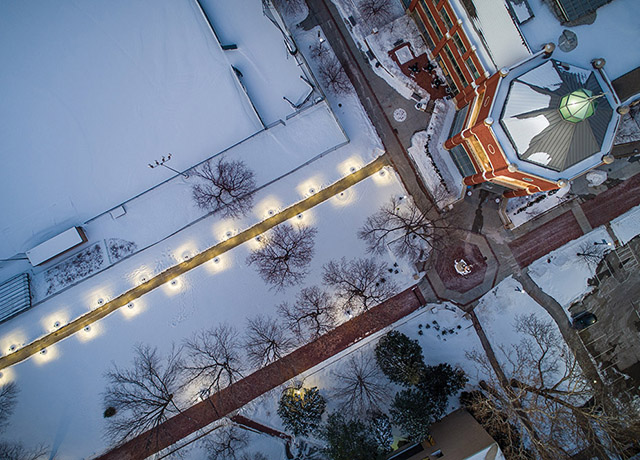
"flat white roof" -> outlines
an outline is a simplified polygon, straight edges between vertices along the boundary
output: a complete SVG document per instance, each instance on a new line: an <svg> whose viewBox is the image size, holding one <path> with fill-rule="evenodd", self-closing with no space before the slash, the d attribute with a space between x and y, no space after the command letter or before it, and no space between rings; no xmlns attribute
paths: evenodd
<svg viewBox="0 0 640 460"><path fill-rule="evenodd" d="M477 18L470 18L462 5L455 5L456 12L471 20L476 31L480 34L482 43L477 45L484 45L497 69L504 67L509 67L529 57L531 53L513 20L508 10L505 0L474 0L473 4L477 14ZM452 2L453 5L458 2Z"/></svg>
<svg viewBox="0 0 640 460"><path fill-rule="evenodd" d="M77 228L73 227L27 251L26 254L32 265L36 266L62 253L63 252L76 246L83 242L83 240Z"/></svg>

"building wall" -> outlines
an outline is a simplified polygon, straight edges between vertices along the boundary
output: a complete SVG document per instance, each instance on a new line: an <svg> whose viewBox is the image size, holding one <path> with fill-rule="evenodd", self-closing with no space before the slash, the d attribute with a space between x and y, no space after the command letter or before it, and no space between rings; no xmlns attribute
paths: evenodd
<svg viewBox="0 0 640 460"><path fill-rule="evenodd" d="M445 73L456 94L454 99L458 108L465 105L475 97L475 89L489 76L489 71L483 65L477 53L476 47L470 41L462 26L463 20L458 17L448 0L412 0L408 9L431 48L432 53Z"/></svg>

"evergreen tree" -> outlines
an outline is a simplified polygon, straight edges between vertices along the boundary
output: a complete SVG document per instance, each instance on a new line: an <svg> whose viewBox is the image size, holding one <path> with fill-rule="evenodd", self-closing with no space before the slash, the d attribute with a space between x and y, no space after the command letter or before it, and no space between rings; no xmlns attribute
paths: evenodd
<svg viewBox="0 0 640 460"><path fill-rule="evenodd" d="M288 429L296 436L309 434L309 432L318 428L326 405L324 398L320 395L316 386L311 388L289 388L285 390L280 400L277 412L283 422L283 425Z"/></svg>
<svg viewBox="0 0 640 460"><path fill-rule="evenodd" d="M429 426L444 414L444 408L439 404L434 404L430 393L421 387L413 387L403 390L396 394L390 410L391 419L394 424L400 427L405 436L412 441L419 442L426 438L429 433Z"/></svg>
<svg viewBox="0 0 640 460"><path fill-rule="evenodd" d="M468 380L463 370L459 368L454 368L447 363L441 363L435 366L426 366L424 375L419 385L429 392L434 398L439 397L446 399L460 390L465 386Z"/></svg>
<svg viewBox="0 0 640 460"><path fill-rule="evenodd" d="M421 348L417 340L412 340L404 334L394 330L389 333L380 339L375 349L376 359L379 366L385 375L393 382L405 386L410 386L418 384L423 378L426 370Z"/></svg>
<svg viewBox="0 0 640 460"><path fill-rule="evenodd" d="M378 443L373 434L369 425L359 420L351 420L345 419L343 415L339 413L335 413L330 415L327 422L322 431L321 435L328 445L323 451L331 460L382 460L385 456L386 450L380 449Z"/></svg>
<svg viewBox="0 0 640 460"><path fill-rule="evenodd" d="M382 453L387 453L391 451L391 445L393 442L392 428L390 418L385 414L378 411L369 412L369 431L378 448L378 451Z"/></svg>

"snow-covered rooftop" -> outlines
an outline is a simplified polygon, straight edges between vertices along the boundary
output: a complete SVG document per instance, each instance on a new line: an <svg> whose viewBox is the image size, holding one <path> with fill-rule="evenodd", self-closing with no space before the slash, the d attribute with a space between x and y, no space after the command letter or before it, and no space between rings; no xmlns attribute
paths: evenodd
<svg viewBox="0 0 640 460"><path fill-rule="evenodd" d="M0 194L5 198L0 205L0 257L9 257L24 251L74 225L78 225L174 175L164 168L150 169L146 165L168 153L174 154L169 166L182 171L264 128L255 110L267 124L291 114L294 110L282 97L286 96L296 104L310 89L300 77L303 73L284 45L281 33L262 13L261 2L250 1L233 12L209 2L203 3L224 40L236 42L238 50L222 51L197 3L166 0L117 0L110 2L36 1L0 3L0 60L4 63L0 72L0 148L4 159L0 174ZM231 66L235 64L244 76L240 79ZM252 27L242 27L242 21L251 21Z"/></svg>
<svg viewBox="0 0 640 460"><path fill-rule="evenodd" d="M572 27L562 26L547 4L542 0L527 0L535 17L520 26L522 32L528 44L533 51L538 51L547 43L552 42L557 44L560 36L564 30L570 30L576 34L578 43L574 50L567 52L557 49L553 55L558 59L576 63L587 63L596 58L602 58L606 60L605 71L612 80L640 66L640 36L637 18L640 8L640 3L636 0L614 0L610 3L597 9L595 20L592 24L588 24Z"/></svg>

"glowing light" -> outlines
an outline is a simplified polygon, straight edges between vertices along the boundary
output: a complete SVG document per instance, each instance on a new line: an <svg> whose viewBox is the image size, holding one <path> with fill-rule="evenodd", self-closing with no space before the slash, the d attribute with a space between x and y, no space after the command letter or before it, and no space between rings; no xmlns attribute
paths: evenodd
<svg viewBox="0 0 640 460"><path fill-rule="evenodd" d="M173 255L178 263L191 259L193 256L199 252L196 244L194 241L190 241L177 248Z"/></svg>
<svg viewBox="0 0 640 460"><path fill-rule="evenodd" d="M0 340L0 349L2 352L0 355L4 354L5 352L9 354L12 353L22 347L27 340L26 333L22 330L16 330L4 336ZM49 323L49 328L51 325Z"/></svg>
<svg viewBox="0 0 640 460"><path fill-rule="evenodd" d="M215 274L227 269L231 264L231 258L227 255L223 255L225 256L220 255L213 258L212 260L205 264L205 266L210 273Z"/></svg>
<svg viewBox="0 0 640 460"><path fill-rule="evenodd" d="M16 377L15 372L12 368L6 368L1 370L0 373L0 386L8 384L15 381Z"/></svg>
<svg viewBox="0 0 640 460"><path fill-rule="evenodd" d="M225 241L234 236L239 232L235 225L234 221L230 219L226 219L216 223L213 228L213 234L216 239L221 242Z"/></svg>
<svg viewBox="0 0 640 460"><path fill-rule="evenodd" d="M126 319L130 319L138 315L146 310L144 302L140 299L138 299L134 302L130 302L124 306L119 309L122 314Z"/></svg>
<svg viewBox="0 0 640 460"><path fill-rule="evenodd" d="M281 201L275 196L269 196L255 205L254 211L255 215L261 219L266 219L271 217L277 214L282 209L283 205Z"/></svg>
<svg viewBox="0 0 640 460"><path fill-rule="evenodd" d="M322 189L322 183L324 182L324 178L322 175L318 174L299 184L296 188L298 192L302 197L307 198L317 193Z"/></svg>
<svg viewBox="0 0 640 460"><path fill-rule="evenodd" d="M35 362L39 365L43 365L58 358L60 354L58 348L54 345L45 348L41 350L36 354L32 355Z"/></svg>
<svg viewBox="0 0 640 460"><path fill-rule="evenodd" d="M90 325L85 326L82 331L75 335L79 341L84 343L94 339L104 333L104 331L101 323L96 322Z"/></svg>
<svg viewBox="0 0 640 460"><path fill-rule="evenodd" d="M363 167L365 163L360 156L354 155L337 165L337 169L340 174L344 176L347 176L354 173Z"/></svg>
<svg viewBox="0 0 640 460"><path fill-rule="evenodd" d="M165 292L170 295L173 295L179 292L183 289L184 285L184 283L181 277L178 277L173 279L166 283L165 282L166 289L165 287Z"/></svg>
<svg viewBox="0 0 640 460"><path fill-rule="evenodd" d="M69 322L70 316L69 312L66 308L52 313L44 317L40 322L43 328L47 332L53 332L57 330L62 327Z"/></svg>
<svg viewBox="0 0 640 460"><path fill-rule="evenodd" d="M300 228L306 227L314 224L315 220L314 214L311 210L307 210L297 215L289 220L289 223L295 227Z"/></svg>
<svg viewBox="0 0 640 460"><path fill-rule="evenodd" d="M340 207L345 206L350 204L354 201L355 197L355 193L351 188L340 192L337 194L330 200L334 206Z"/></svg>
<svg viewBox="0 0 640 460"><path fill-rule="evenodd" d="M389 185L395 182L393 180L394 177L390 170L389 171L387 167L383 168L377 173L371 176L375 184L381 186Z"/></svg>

